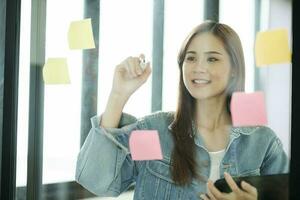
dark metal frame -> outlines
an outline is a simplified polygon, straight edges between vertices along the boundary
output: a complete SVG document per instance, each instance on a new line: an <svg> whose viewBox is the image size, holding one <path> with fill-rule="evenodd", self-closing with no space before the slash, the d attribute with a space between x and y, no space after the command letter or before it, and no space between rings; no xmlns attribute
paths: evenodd
<svg viewBox="0 0 300 200"><path fill-rule="evenodd" d="M17 123L18 101L18 93L19 59L20 12L21 4L19 0L1 0L1 11L5 11L1 15L1 21L4 22L1 29L1 40L3 43L3 36L5 36L4 46L1 46L1 56L4 56L4 71L3 94L3 113L0 114L3 116L2 131L2 136L0 146L2 152L1 161L1 188L0 199L10 200L15 198L16 176L16 155Z"/></svg>
<svg viewBox="0 0 300 200"><path fill-rule="evenodd" d="M29 115L28 146L27 176L27 199L41 199L42 176L43 156L43 129L44 107L44 86L42 74L42 69L45 62L45 45L46 23L46 0L32 0L31 5L32 5L31 14L31 33L30 56L30 78Z"/></svg>
<svg viewBox="0 0 300 200"><path fill-rule="evenodd" d="M43 185L41 189L42 190L40 199L53 199L57 200L76 199L81 199L91 197L95 197L95 195L91 193L80 185L73 181L71 182L64 182L49 184L43 184ZM25 187L18 187L17 190L17 198L15 199L21 200L26 199L26 192L27 188Z"/></svg>
<svg viewBox="0 0 300 200"><path fill-rule="evenodd" d="M84 0L84 18L91 18L92 22L93 32L95 44L95 49L84 50L83 53L82 88L81 97L81 131L80 146L82 146L91 128L90 118L97 114L98 82L98 76L99 44L100 8L100 0Z"/></svg>
<svg viewBox="0 0 300 200"><path fill-rule="evenodd" d="M3 132L2 128L3 122L3 104L4 84L4 78L5 54L5 36L6 26L0 26L0 128L1 126L0 131L0 186L1 184L1 178L2 154L2 147L1 149L2 143L2 138ZM4 1L0 1L0 24L6 24L6 0L2 0ZM0 188L0 198L1 196L1 186Z"/></svg>
<svg viewBox="0 0 300 200"><path fill-rule="evenodd" d="M298 199L300 195L300 191L299 189L300 183L300 179L298 178L300 174L299 167L300 169L300 160L298 156L300 153L299 143L300 141L300 125L299 121L300 109L300 95L299 89L300 81L299 77L300 71L299 64L300 66L300 42L299 37L300 33L299 22L296 21L296 12L299 11L300 5L299 1L294 0L292 4L293 5L292 12L292 39L293 43L292 66L292 105L291 128L291 152L290 175L290 182L289 186L290 194L290 199Z"/></svg>
<svg viewBox="0 0 300 200"><path fill-rule="evenodd" d="M219 20L219 0L205 0L204 3L204 19L206 20L210 20L218 22Z"/></svg>

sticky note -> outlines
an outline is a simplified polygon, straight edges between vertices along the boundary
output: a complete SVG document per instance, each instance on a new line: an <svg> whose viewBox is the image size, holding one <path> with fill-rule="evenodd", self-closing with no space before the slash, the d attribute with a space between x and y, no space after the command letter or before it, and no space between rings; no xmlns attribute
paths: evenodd
<svg viewBox="0 0 300 200"><path fill-rule="evenodd" d="M81 20L79 21L75 21L71 22L68 33L68 37L69 47L71 49L90 49L95 48L95 46L92 28L91 19L89 18L87 19Z"/></svg>
<svg viewBox="0 0 300 200"><path fill-rule="evenodd" d="M286 63L290 63L291 61L291 54L288 43L288 31L285 29L278 29L274 30L271 30L263 32L258 32L256 36L255 47L256 66L261 66L275 64Z"/></svg>
<svg viewBox="0 0 300 200"><path fill-rule="evenodd" d="M259 91L258 92L248 93L241 92L237 92L233 93L231 100L231 111L233 126L253 126L266 125L267 123L267 116L265 102L264 93Z"/></svg>
<svg viewBox="0 0 300 200"><path fill-rule="evenodd" d="M69 74L68 70L67 59L65 58L49 58L45 64L43 68L43 75L44 83L47 84L69 84L70 82Z"/></svg>
<svg viewBox="0 0 300 200"><path fill-rule="evenodd" d="M163 159L160 143L159 138L158 131L154 130L135 130L137 131L132 131L132 132L129 139L129 146L133 161L134 160L158 160Z"/></svg>

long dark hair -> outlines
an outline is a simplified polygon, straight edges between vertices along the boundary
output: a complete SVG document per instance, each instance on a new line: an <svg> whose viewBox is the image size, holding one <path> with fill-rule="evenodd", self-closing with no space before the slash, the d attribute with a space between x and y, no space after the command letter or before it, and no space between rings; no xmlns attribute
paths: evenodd
<svg viewBox="0 0 300 200"><path fill-rule="evenodd" d="M228 113L230 114L230 102L233 91L244 91L245 77L245 68L244 57L241 42L236 32L232 28L227 25L211 21L206 21L194 28L186 38L183 43L179 52L177 60L180 71L179 92L177 109L175 113L175 117L171 127L175 146L174 147L171 160L172 164L171 170L172 178L176 184L181 185L189 184L193 178L201 179L201 175L199 172L199 165L196 160L196 147L194 141L195 128L193 124L195 113L195 100L188 91L184 84L182 68L186 52L193 38L202 33L210 33L212 34L223 42L224 47L230 58L231 67L231 71L234 75L230 80L226 89L226 104Z"/></svg>

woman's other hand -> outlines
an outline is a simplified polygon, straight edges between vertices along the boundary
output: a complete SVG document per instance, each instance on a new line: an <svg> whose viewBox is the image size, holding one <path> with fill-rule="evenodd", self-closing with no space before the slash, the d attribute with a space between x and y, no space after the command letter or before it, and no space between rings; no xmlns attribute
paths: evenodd
<svg viewBox="0 0 300 200"><path fill-rule="evenodd" d="M208 191L207 196L203 195L201 197L202 199L207 200L257 200L258 196L257 189L244 181L242 181L241 185L242 189L239 188L233 179L229 174L225 172L224 175L225 179L232 191L231 193L223 193L218 190L214 185L212 181L209 180L207 184L208 188Z"/></svg>

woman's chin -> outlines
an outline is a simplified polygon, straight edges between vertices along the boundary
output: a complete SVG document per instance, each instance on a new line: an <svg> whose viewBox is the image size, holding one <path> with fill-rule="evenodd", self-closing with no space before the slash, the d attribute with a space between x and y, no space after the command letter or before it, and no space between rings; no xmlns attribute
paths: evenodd
<svg viewBox="0 0 300 200"><path fill-rule="evenodd" d="M222 98L224 97L224 93L216 93L218 94L213 93L213 94L211 93L207 94L209 93L204 94L206 93L202 93L200 94L192 94L192 97L196 100L200 101L212 99L218 98Z"/></svg>
<svg viewBox="0 0 300 200"><path fill-rule="evenodd" d="M206 100L212 97L212 95L206 94L195 94L197 95L192 95L195 100L199 100L200 102L202 100Z"/></svg>

